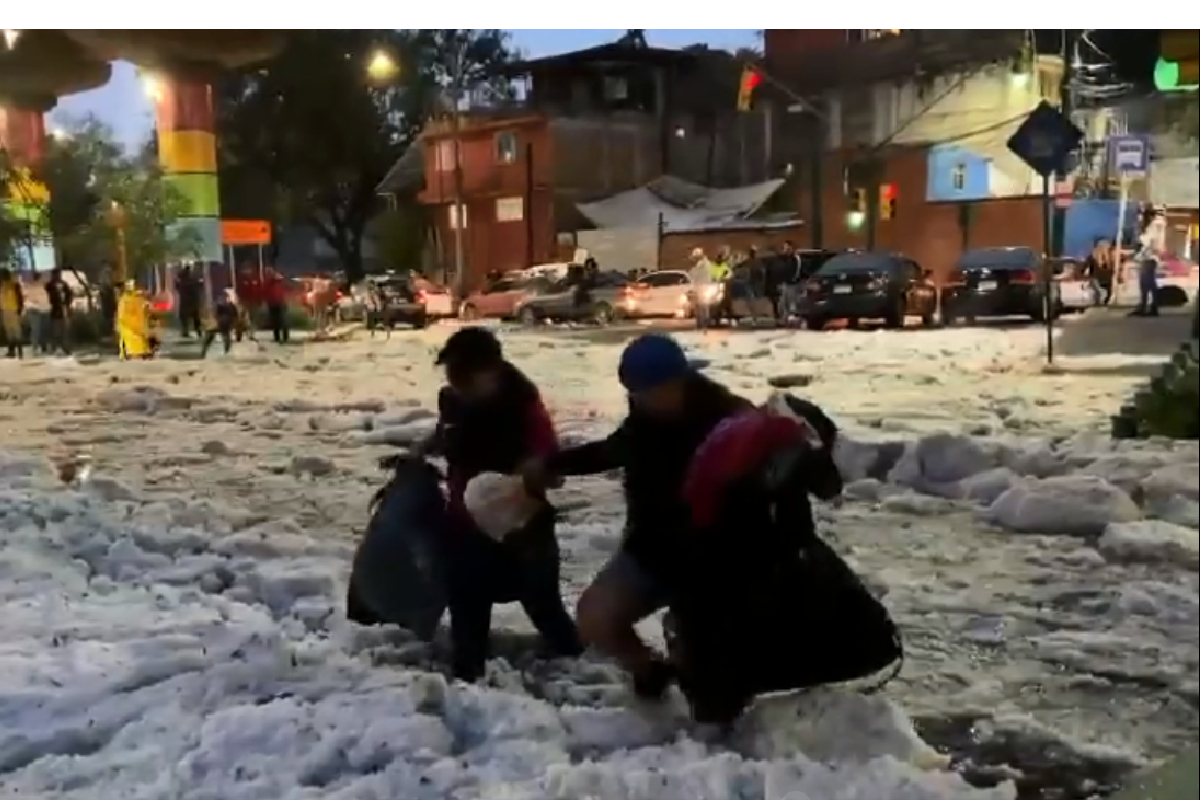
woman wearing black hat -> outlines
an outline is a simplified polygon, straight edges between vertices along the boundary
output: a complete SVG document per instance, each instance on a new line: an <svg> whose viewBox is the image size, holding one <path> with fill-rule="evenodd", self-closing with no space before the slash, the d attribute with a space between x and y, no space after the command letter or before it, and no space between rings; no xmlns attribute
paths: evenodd
<svg viewBox="0 0 1200 800"><path fill-rule="evenodd" d="M435 362L445 369L447 384L439 393L439 420L429 449L446 457L451 528L446 534L446 557L454 672L457 678L470 681L482 676L487 657L492 603L518 600L554 655L575 656L583 650L574 624L563 603L559 585L559 552L555 534L555 511L544 499L542 509L528 526L498 542L480 531L465 508L464 493L468 481L485 472L512 474L528 459L548 456L558 449L555 428L536 387L520 370L504 359L499 340L484 327L465 327L449 337Z"/></svg>

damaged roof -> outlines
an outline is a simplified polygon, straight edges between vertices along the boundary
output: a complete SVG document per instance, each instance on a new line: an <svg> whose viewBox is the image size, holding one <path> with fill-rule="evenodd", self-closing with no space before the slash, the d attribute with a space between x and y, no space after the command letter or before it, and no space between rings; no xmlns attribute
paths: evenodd
<svg viewBox="0 0 1200 800"><path fill-rule="evenodd" d="M736 188L715 189L695 184L670 176L663 176L639 188L622 192L599 201L578 204L579 211L598 228L641 227L658 225L661 220L664 232L691 232L729 228L791 226L800 221L792 214L772 215L764 219L750 219L784 185L784 180L778 179Z"/></svg>

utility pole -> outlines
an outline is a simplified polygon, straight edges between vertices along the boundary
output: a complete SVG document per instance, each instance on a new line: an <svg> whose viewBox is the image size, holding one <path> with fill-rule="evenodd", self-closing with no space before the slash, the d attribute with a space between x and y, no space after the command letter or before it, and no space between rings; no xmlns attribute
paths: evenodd
<svg viewBox="0 0 1200 800"><path fill-rule="evenodd" d="M462 129L461 105L462 93L464 47L459 43L451 51L450 92L452 104L452 138L454 201L454 285L456 296L462 298L465 293L465 270L464 229L467 222L465 208L463 200L464 188L461 139Z"/></svg>
<svg viewBox="0 0 1200 800"><path fill-rule="evenodd" d="M1072 85L1074 78L1074 60L1078 31L1063 29L1062 34L1061 56L1062 62L1062 76L1060 90L1060 109L1066 120L1071 120L1074 109ZM1062 255L1065 241L1066 208L1057 207L1052 211L1051 236L1048 245L1050 255L1057 257ZM1066 180L1067 174L1056 176L1060 180Z"/></svg>

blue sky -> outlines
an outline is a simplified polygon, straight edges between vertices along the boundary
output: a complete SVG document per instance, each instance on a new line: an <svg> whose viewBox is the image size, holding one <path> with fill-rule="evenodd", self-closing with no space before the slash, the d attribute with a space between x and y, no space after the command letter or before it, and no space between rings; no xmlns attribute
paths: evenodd
<svg viewBox="0 0 1200 800"><path fill-rule="evenodd" d="M112 81L105 87L63 99L53 116L80 117L90 113L95 115L113 127L122 141L131 145L142 141L152 126L151 110L137 79L135 68L126 62L115 65ZM589 47L611 41L623 34L625 30L513 30L514 43L531 56L539 56ZM755 44L755 29L740 30L647 30L646 35L651 45L666 47L680 47L700 41L719 48L734 49Z"/></svg>

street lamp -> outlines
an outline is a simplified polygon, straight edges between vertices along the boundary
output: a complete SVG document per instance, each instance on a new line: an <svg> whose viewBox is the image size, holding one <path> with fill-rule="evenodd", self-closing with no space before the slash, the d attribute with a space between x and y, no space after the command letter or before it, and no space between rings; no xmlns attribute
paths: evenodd
<svg viewBox="0 0 1200 800"><path fill-rule="evenodd" d="M146 72L141 74L141 80L143 91L146 97L156 102L161 101L164 95L165 85L163 79L159 76L153 73Z"/></svg>
<svg viewBox="0 0 1200 800"><path fill-rule="evenodd" d="M399 64L386 50L378 49L372 53L366 67L367 76L374 82L385 82L393 80L397 77L400 71Z"/></svg>

